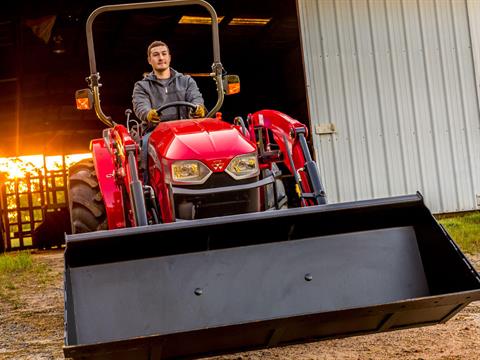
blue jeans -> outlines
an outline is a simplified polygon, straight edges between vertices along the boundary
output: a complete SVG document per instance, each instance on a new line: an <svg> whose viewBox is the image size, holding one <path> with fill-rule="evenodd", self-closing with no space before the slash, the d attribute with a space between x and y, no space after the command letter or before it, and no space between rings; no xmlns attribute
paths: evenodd
<svg viewBox="0 0 480 360"><path fill-rule="evenodd" d="M144 184L148 184L149 179L148 176L148 145L149 137L151 136L152 132L153 131L148 131L143 137L141 141L141 146L140 161L141 159L140 166L141 170L142 168Z"/></svg>

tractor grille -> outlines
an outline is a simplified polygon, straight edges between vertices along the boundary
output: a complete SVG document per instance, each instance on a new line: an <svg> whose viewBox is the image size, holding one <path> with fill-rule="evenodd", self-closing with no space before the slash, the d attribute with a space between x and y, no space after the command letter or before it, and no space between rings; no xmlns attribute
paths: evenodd
<svg viewBox="0 0 480 360"><path fill-rule="evenodd" d="M239 191L234 191L223 193L216 193L205 195L192 195L174 194L175 212L176 217L187 220L237 214L259 211L259 188ZM204 184L193 186L175 186L187 189L212 189L251 183L258 181L258 177L240 180L235 180L226 173L213 173L210 177Z"/></svg>
<svg viewBox="0 0 480 360"><path fill-rule="evenodd" d="M228 173L223 172L221 173L213 173L205 183L200 185L176 185L174 186L189 189L205 189L218 188L222 187L239 185L252 183L258 181L258 177L251 178L240 180L236 180L232 178Z"/></svg>

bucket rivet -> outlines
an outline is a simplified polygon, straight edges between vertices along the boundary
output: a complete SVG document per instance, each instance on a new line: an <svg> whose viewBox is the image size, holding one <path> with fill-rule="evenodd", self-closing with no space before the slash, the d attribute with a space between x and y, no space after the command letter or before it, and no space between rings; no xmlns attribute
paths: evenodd
<svg viewBox="0 0 480 360"><path fill-rule="evenodd" d="M199 296L202 295L203 291L201 288L196 288L194 291L195 295Z"/></svg>
<svg viewBox="0 0 480 360"><path fill-rule="evenodd" d="M311 274L309 273L308 272L305 276L305 280L307 281L311 281L313 278Z"/></svg>

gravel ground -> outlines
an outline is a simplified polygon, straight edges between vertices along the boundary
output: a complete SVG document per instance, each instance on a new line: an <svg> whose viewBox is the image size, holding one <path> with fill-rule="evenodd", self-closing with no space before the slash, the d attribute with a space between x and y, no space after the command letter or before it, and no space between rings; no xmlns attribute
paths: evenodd
<svg viewBox="0 0 480 360"><path fill-rule="evenodd" d="M446 323L433 326L371 335L346 338L237 354L212 358L216 360L257 359L406 359L480 359L480 301L471 304ZM34 259L48 268L47 272L41 276L20 277L14 281L15 287L0 297L0 359L63 359L62 345L63 341L63 251L50 251L34 254ZM476 269L480 271L480 254L469 256Z"/></svg>

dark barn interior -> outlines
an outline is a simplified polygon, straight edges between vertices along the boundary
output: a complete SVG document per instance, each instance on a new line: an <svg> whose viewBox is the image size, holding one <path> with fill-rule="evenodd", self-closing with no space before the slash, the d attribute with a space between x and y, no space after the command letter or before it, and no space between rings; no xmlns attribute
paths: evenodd
<svg viewBox="0 0 480 360"><path fill-rule="evenodd" d="M63 154L87 152L90 139L100 137L103 126L92 111L77 111L74 106L74 90L86 87L85 77L90 74L85 35L86 19L92 10L102 5L124 3L120 1L89 1L75 2L60 0L52 2L22 1L9 5L0 15L0 120L4 136L0 144L0 157L34 154ZM222 19L220 23L221 61L227 73L241 75L242 93L226 98L222 111L225 120L231 121L235 115L245 117L250 113L267 108L279 110L303 122L308 123L304 76L295 0L277 1L231 0L227 1L211 0L212 4ZM94 36L97 65L103 86L101 92L103 111L118 123L124 123L126 109L131 107L131 93L134 83L141 78L143 73L151 70L146 60L146 49L151 40L163 40L169 44L172 54L172 67L181 72L193 74L204 96L207 107L212 108L216 101L215 85L211 78L197 75L211 72L212 59L211 30L210 25L180 24L181 15L208 16L206 10L198 6L180 7L101 14L94 23ZM232 18L270 19L266 25L229 25Z"/></svg>

